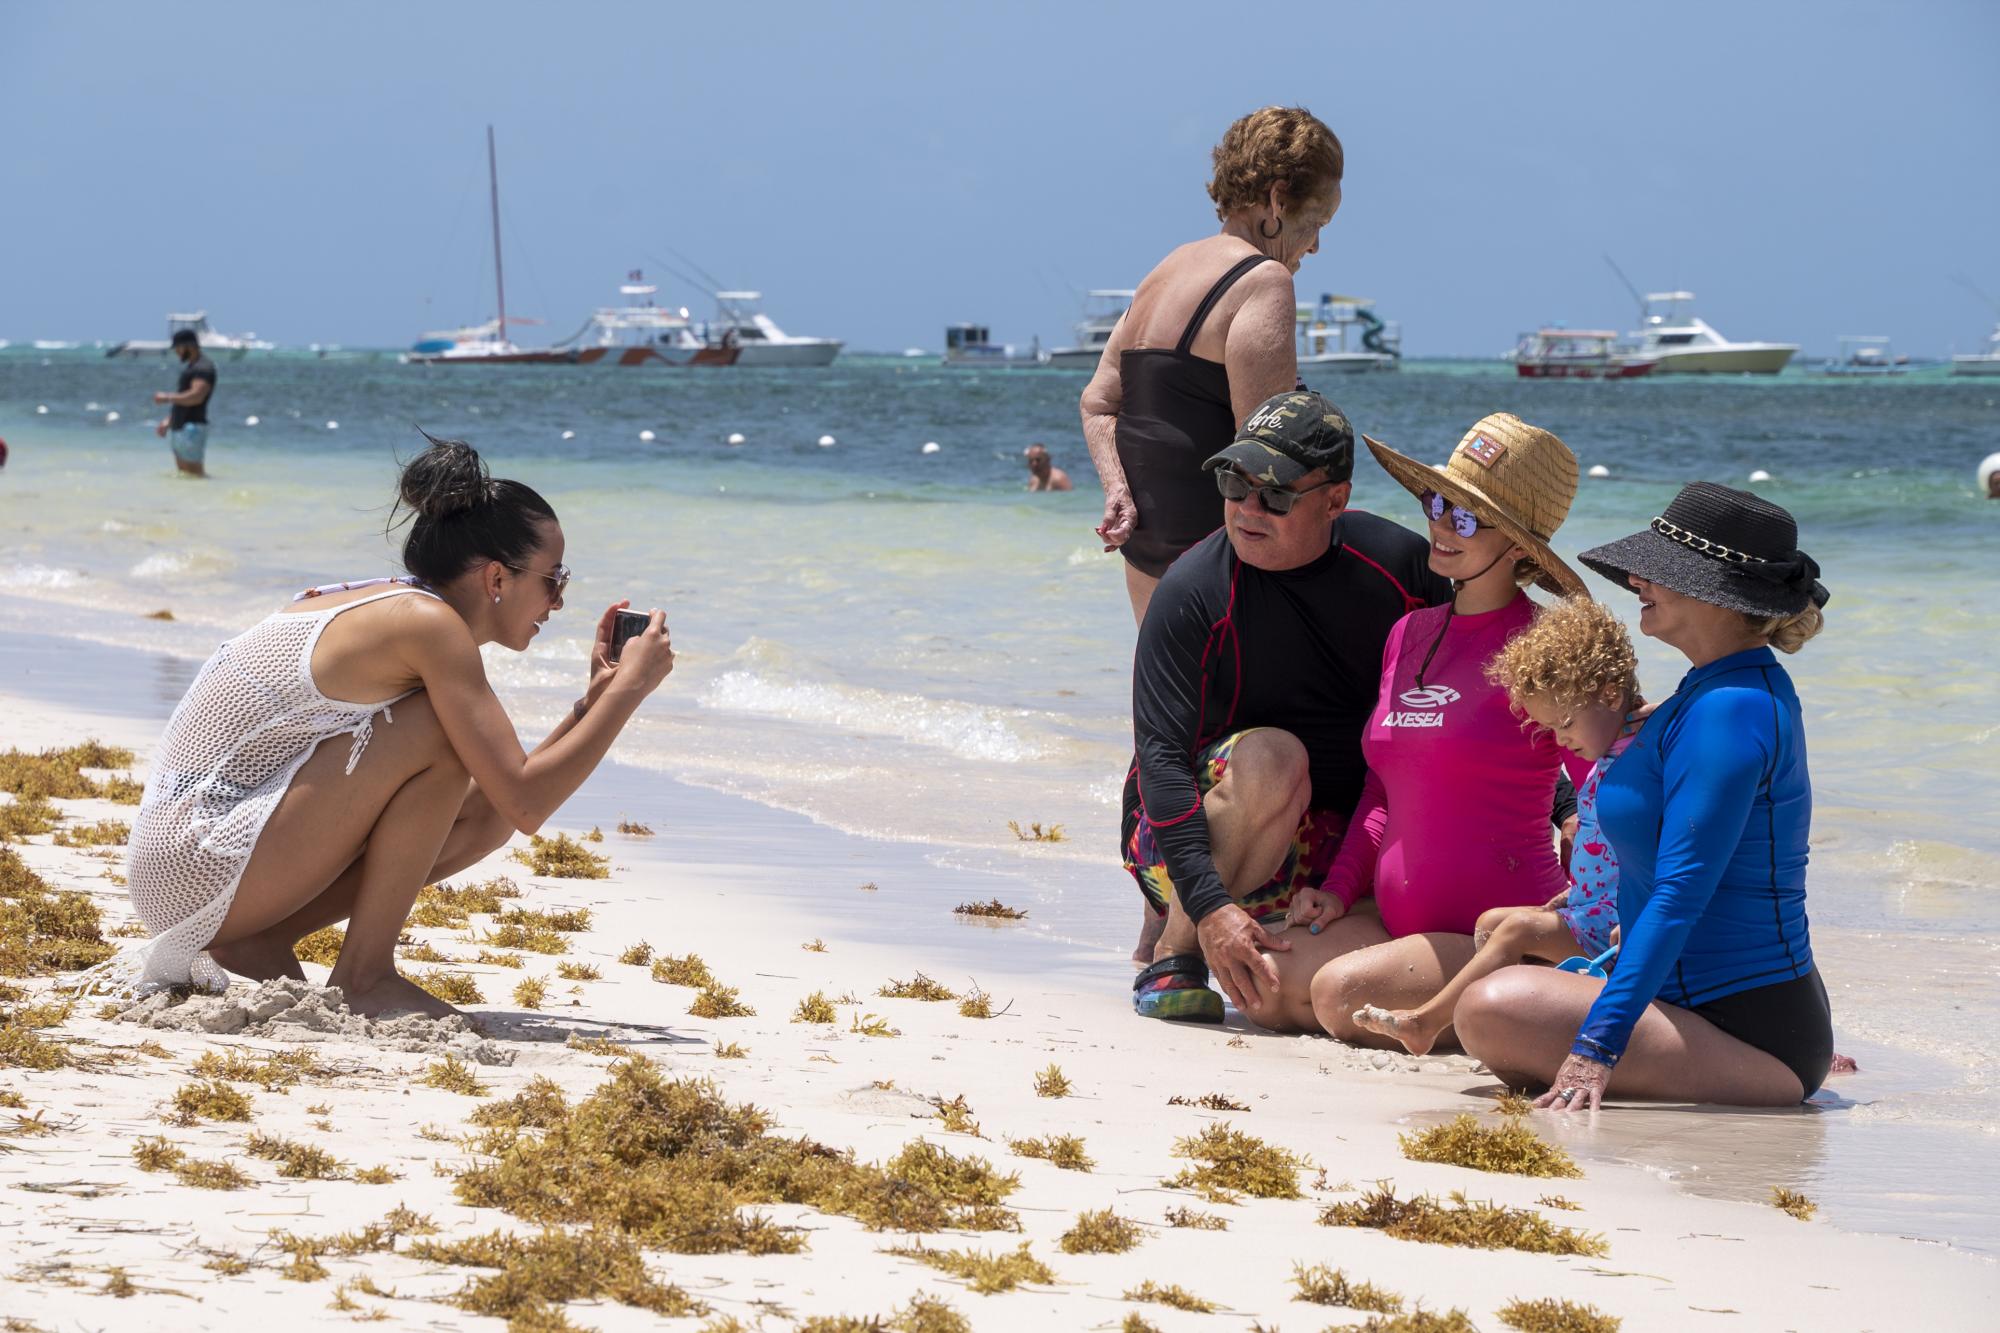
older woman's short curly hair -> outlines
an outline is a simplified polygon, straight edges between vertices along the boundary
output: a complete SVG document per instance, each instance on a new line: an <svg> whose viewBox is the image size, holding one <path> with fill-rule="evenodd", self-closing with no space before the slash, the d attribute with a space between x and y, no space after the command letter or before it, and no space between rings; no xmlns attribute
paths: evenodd
<svg viewBox="0 0 2000 1333"><path fill-rule="evenodd" d="M1244 116L1231 125L1213 151L1214 174L1207 188L1220 218L1266 201L1273 184L1282 184L1289 199L1297 203L1327 199L1343 177L1345 155L1337 135L1303 108L1270 106Z"/></svg>
<svg viewBox="0 0 2000 1333"><path fill-rule="evenodd" d="M1610 610L1587 596L1570 596L1540 611L1529 628L1509 641L1485 667L1488 679L1504 688L1517 709L1527 698L1546 700L1553 708L1564 711L1593 704L1618 708L1639 697L1636 654L1626 628Z"/></svg>

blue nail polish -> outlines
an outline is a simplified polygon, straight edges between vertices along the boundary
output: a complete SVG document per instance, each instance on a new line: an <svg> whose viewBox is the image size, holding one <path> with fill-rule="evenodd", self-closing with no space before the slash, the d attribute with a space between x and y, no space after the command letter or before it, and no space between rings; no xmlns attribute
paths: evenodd
<svg viewBox="0 0 2000 1333"><path fill-rule="evenodd" d="M1311 934L1317 935L1321 930L1321 926L1317 923L1313 923L1309 928Z"/></svg>

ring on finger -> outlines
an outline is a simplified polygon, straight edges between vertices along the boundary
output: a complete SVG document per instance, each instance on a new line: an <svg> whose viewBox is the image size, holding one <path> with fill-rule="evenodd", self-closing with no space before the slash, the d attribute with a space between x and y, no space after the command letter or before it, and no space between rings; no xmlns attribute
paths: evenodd
<svg viewBox="0 0 2000 1333"><path fill-rule="evenodd" d="M1578 1089L1571 1087L1560 1091L1558 1095L1560 1100L1566 1103L1572 1100L1577 1094Z"/></svg>

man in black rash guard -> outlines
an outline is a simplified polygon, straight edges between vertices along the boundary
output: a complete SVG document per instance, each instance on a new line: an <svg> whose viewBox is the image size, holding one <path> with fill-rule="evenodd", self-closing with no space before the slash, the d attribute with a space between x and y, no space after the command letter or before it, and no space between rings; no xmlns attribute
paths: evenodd
<svg viewBox="0 0 2000 1333"><path fill-rule="evenodd" d="M1161 580L1140 632L1132 688L1137 759L1126 785L1122 846L1126 863L1151 901L1170 914L1153 963L1135 981L1135 1008L1144 1015L1195 1021L1221 1021L1221 999L1205 985L1210 964L1231 1001L1253 1021L1275 1017L1277 970L1263 952L1292 947L1258 923L1279 924L1296 888L1318 885L1330 865L1367 773L1360 737L1376 700L1387 633L1409 611L1448 600L1450 584L1429 570L1426 538L1384 518L1348 509L1354 453L1353 430L1339 408L1318 394L1294 392L1269 399L1248 418L1235 443L1207 461L1225 498L1225 526L1182 554Z"/></svg>

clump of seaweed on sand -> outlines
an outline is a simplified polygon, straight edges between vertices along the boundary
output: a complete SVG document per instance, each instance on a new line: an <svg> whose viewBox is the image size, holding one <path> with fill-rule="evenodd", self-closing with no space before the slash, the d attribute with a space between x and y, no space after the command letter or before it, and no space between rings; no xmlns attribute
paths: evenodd
<svg viewBox="0 0 2000 1333"><path fill-rule="evenodd" d="M850 1031L865 1036L881 1038L893 1038L901 1036L900 1031L888 1023L886 1019L872 1013L857 1013L851 1018Z"/></svg>
<svg viewBox="0 0 2000 1333"><path fill-rule="evenodd" d="M1803 1194L1781 1187L1773 1186L1771 1192L1771 1205L1801 1220L1809 1220L1815 1215L1818 1205Z"/></svg>
<svg viewBox="0 0 2000 1333"><path fill-rule="evenodd" d="M748 1050L736 1042L723 1043L718 1041L714 1048L714 1055L721 1059L742 1059L747 1058Z"/></svg>
<svg viewBox="0 0 2000 1333"><path fill-rule="evenodd" d="M475 1109L468 1122L479 1127L511 1130L532 1129L552 1129L564 1120L570 1110L561 1087L545 1076L537 1074L520 1092L509 1098L492 1101Z"/></svg>
<svg viewBox="0 0 2000 1333"><path fill-rule="evenodd" d="M1535 1134L1520 1117L1508 1116L1498 1128L1482 1125L1473 1115L1463 1112L1448 1122L1417 1133L1398 1136L1404 1156L1412 1160L1461 1166L1477 1170L1546 1178L1580 1178L1583 1173L1566 1151Z"/></svg>
<svg viewBox="0 0 2000 1333"><path fill-rule="evenodd" d="M822 939L816 938L801 945L802 950L810 952L821 953L827 952L827 947Z"/></svg>
<svg viewBox="0 0 2000 1333"><path fill-rule="evenodd" d="M640 966L647 966L652 960L654 950L648 942L640 941L626 947L619 955L617 960L621 965Z"/></svg>
<svg viewBox="0 0 2000 1333"><path fill-rule="evenodd" d="M1529 1115L1534 1106L1533 1100L1523 1093L1510 1088L1503 1090L1495 1100L1491 1111L1500 1115L1514 1117L1523 1117Z"/></svg>
<svg viewBox="0 0 2000 1333"><path fill-rule="evenodd" d="M1221 1308L1214 1303L1199 1297L1176 1285L1160 1285L1149 1279L1134 1288L1123 1292L1122 1299L1133 1301L1163 1304L1176 1309L1197 1313L1212 1313Z"/></svg>
<svg viewBox="0 0 2000 1333"><path fill-rule="evenodd" d="M602 975L600 969L591 964L564 961L557 965L556 974L561 979L576 982L601 980Z"/></svg>
<svg viewBox="0 0 2000 1333"><path fill-rule="evenodd" d="M958 1011L961 1016L970 1019L988 1019L995 1016L990 996L987 992L977 988L976 983L974 990L959 1002Z"/></svg>
<svg viewBox="0 0 2000 1333"><path fill-rule="evenodd" d="M742 1001L736 988L714 982L700 991L687 1012L693 1016L711 1019L747 1017L755 1016L757 1010Z"/></svg>
<svg viewBox="0 0 2000 1333"><path fill-rule="evenodd" d="M1068 1254L1114 1254L1127 1252L1138 1245L1144 1235L1139 1223L1117 1216L1110 1208L1080 1213L1074 1224L1059 1240L1059 1249Z"/></svg>
<svg viewBox="0 0 2000 1333"><path fill-rule="evenodd" d="M649 837L654 836L654 830L648 825L642 822L621 818L616 827L617 832L624 835L640 837Z"/></svg>
<svg viewBox="0 0 2000 1333"><path fill-rule="evenodd" d="M1228 1230L1228 1220L1218 1215L1206 1213L1180 1205L1168 1210L1163 1218L1170 1227L1200 1230Z"/></svg>
<svg viewBox="0 0 2000 1333"><path fill-rule="evenodd" d="M1453 1192L1448 1205L1427 1194L1399 1200L1392 1185L1384 1183L1358 1200L1328 1205L1319 1216L1320 1225L1374 1228L1394 1238L1481 1249L1512 1249L1526 1252L1601 1257L1609 1252L1603 1237L1551 1222L1532 1210L1468 1201L1463 1192Z"/></svg>
<svg viewBox="0 0 2000 1333"><path fill-rule="evenodd" d="M966 1280L973 1291L983 1294L1002 1293L1024 1284L1050 1285L1056 1281L1054 1273L1041 1261L1032 1256L1028 1243L1024 1241L1016 1250L991 1253L973 1250L940 1250L918 1245L886 1248L883 1252L899 1257L913 1259L947 1274Z"/></svg>
<svg viewBox="0 0 2000 1333"><path fill-rule="evenodd" d="M513 998L515 1003L528 1010L540 1010L547 999L547 986L543 978L525 978L514 987Z"/></svg>
<svg viewBox="0 0 2000 1333"><path fill-rule="evenodd" d="M184 1150L161 1137L139 1140L133 1145L132 1156L140 1169L149 1172L169 1171L180 1183L191 1188L235 1190L253 1183L253 1178L231 1163L190 1159Z"/></svg>
<svg viewBox="0 0 2000 1333"><path fill-rule="evenodd" d="M1010 907L995 898L984 903L976 902L962 903L953 909L955 914L970 917L1009 920L1025 919L1029 915L1026 910Z"/></svg>
<svg viewBox="0 0 2000 1333"><path fill-rule="evenodd" d="M1246 1112L1250 1111L1251 1107L1223 1094L1211 1092L1197 1097L1175 1094L1168 1099L1168 1105L1223 1111Z"/></svg>
<svg viewBox="0 0 2000 1333"><path fill-rule="evenodd" d="M80 970L105 961L116 949L103 935L101 910L88 895L76 890L54 890L10 847L0 845L0 977L21 978Z"/></svg>
<svg viewBox="0 0 2000 1333"><path fill-rule="evenodd" d="M32 753L11 749L0 751L0 790L26 800L102 798L123 804L137 804L142 788L127 772L137 760L134 752L90 740L76 745ZM85 768L122 774L101 781L86 775Z"/></svg>
<svg viewBox="0 0 2000 1333"><path fill-rule="evenodd" d="M256 1083L266 1091L283 1091L308 1079L330 1077L330 1072L320 1065L316 1053L309 1048L297 1047L270 1052L238 1050L205 1050L190 1068L192 1073L206 1079Z"/></svg>
<svg viewBox="0 0 2000 1333"><path fill-rule="evenodd" d="M57 831L58 823L65 817L52 805L42 798L17 798L11 802L0 805L0 844Z"/></svg>
<svg viewBox="0 0 2000 1333"><path fill-rule="evenodd" d="M544 1330L560 1327L561 1307L569 1301L605 1299L671 1319L708 1314L710 1308L678 1286L660 1281L649 1272L640 1247L629 1236L602 1231L571 1233L552 1227L529 1237L502 1232L449 1241L421 1240L409 1247L409 1256L429 1262L497 1271L491 1276L475 1276L445 1301L469 1313L509 1319L511 1329Z"/></svg>
<svg viewBox="0 0 2000 1333"><path fill-rule="evenodd" d="M1084 1141L1079 1135L1052 1135L1045 1137L1007 1139L1010 1151L1019 1156L1048 1161L1061 1169L1090 1172L1096 1163L1086 1154Z"/></svg>
<svg viewBox="0 0 2000 1333"><path fill-rule="evenodd" d="M1017 821L1009 820L1008 827L1021 842L1046 842L1053 843L1067 840L1061 824L1053 824L1045 828L1039 821L1032 822L1025 831Z"/></svg>
<svg viewBox="0 0 2000 1333"><path fill-rule="evenodd" d="M973 1137L984 1137L981 1127L974 1117L973 1110L962 1093L948 1100L938 1095L928 1099L937 1118L947 1131L967 1134Z"/></svg>
<svg viewBox="0 0 2000 1333"><path fill-rule="evenodd" d="M253 1157L279 1163L279 1176L292 1179L334 1180L347 1178L350 1173L347 1165L326 1151L315 1146L262 1133L252 1133L245 1142L244 1151Z"/></svg>
<svg viewBox="0 0 2000 1333"><path fill-rule="evenodd" d="M123 821L106 819L89 824L55 829L52 841L55 846L74 848L117 846L128 844L130 836L130 825Z"/></svg>
<svg viewBox="0 0 2000 1333"><path fill-rule="evenodd" d="M1326 1333L1480 1333L1462 1309L1454 1308L1442 1314L1419 1308L1406 1313L1376 1316L1362 1322L1330 1328Z"/></svg>
<svg viewBox="0 0 2000 1333"><path fill-rule="evenodd" d="M624 1057L634 1053L631 1049L619 1043L602 1036L586 1036L574 1031L569 1034L565 1044L570 1048L601 1056Z"/></svg>
<svg viewBox="0 0 2000 1333"><path fill-rule="evenodd" d="M1565 1211L1582 1211L1583 1206L1560 1195L1550 1194L1538 1197L1536 1201L1538 1206Z"/></svg>
<svg viewBox="0 0 2000 1333"><path fill-rule="evenodd" d="M1128 1312L1119 1327L1121 1333L1161 1333L1158 1326L1145 1319L1136 1312Z"/></svg>
<svg viewBox="0 0 2000 1333"><path fill-rule="evenodd" d="M499 876L482 882L461 887L446 883L433 884L421 889L415 901L409 919L409 925L425 928L462 929L468 927L472 915L496 915L503 911L503 901L522 897L522 891L510 878Z"/></svg>
<svg viewBox="0 0 2000 1333"><path fill-rule="evenodd" d="M490 1090L465 1063L454 1054L447 1054L444 1058L427 1067L417 1081L422 1084L469 1097L486 1097Z"/></svg>
<svg viewBox="0 0 2000 1333"><path fill-rule="evenodd" d="M249 1098L224 1082L211 1080L185 1085L176 1092L172 1100L175 1113L171 1123L188 1126L204 1121L247 1122L252 1118L252 1106Z"/></svg>
<svg viewBox="0 0 2000 1333"><path fill-rule="evenodd" d="M1502 1323L1526 1333L1618 1333L1623 1321L1591 1306L1555 1298L1533 1300L1516 1299L1496 1312Z"/></svg>
<svg viewBox="0 0 2000 1333"><path fill-rule="evenodd" d="M889 998L912 999L928 1002L943 1002L958 999L956 993L919 971L908 981L892 979L878 989L878 996Z"/></svg>
<svg viewBox="0 0 2000 1333"><path fill-rule="evenodd" d="M1402 1311L1403 1299L1400 1295L1365 1282L1353 1282L1341 1271L1324 1264L1309 1266L1295 1262L1293 1280L1298 1290L1293 1300L1325 1305L1339 1306L1368 1312L1394 1314Z"/></svg>
<svg viewBox="0 0 2000 1333"><path fill-rule="evenodd" d="M799 1001L792 1015L792 1022L829 1025L835 1023L837 1016L834 1006L822 991L817 990Z"/></svg>
<svg viewBox="0 0 2000 1333"><path fill-rule="evenodd" d="M472 961L478 965L496 966L513 970L524 970L526 961L518 954L494 952L486 949L481 949Z"/></svg>
<svg viewBox="0 0 2000 1333"><path fill-rule="evenodd" d="M663 955L653 961L651 967L652 980L659 983L685 986L700 989L717 985L717 980L700 956L691 953L684 956Z"/></svg>
<svg viewBox="0 0 2000 1333"><path fill-rule="evenodd" d="M886 1316L822 1316L809 1318L797 1325L796 1333L972 1333L972 1323L942 1299L917 1294L905 1306ZM752 1333L751 1328L732 1317L703 1326L699 1333Z"/></svg>
<svg viewBox="0 0 2000 1333"><path fill-rule="evenodd" d="M413 944L403 946L399 949L398 956L402 961L447 964L454 964L462 961L443 952L427 941L420 941Z"/></svg>
<svg viewBox="0 0 2000 1333"><path fill-rule="evenodd" d="M465 973L433 968L411 974L408 979L434 997L454 1005L484 1004L485 998L474 978Z"/></svg>
<svg viewBox="0 0 2000 1333"><path fill-rule="evenodd" d="M328 967L333 967L345 942L345 930L338 926L328 926L315 931L296 941L293 947L294 956L300 961Z"/></svg>
<svg viewBox="0 0 2000 1333"><path fill-rule="evenodd" d="M1038 1097L1058 1099L1070 1096L1074 1088L1071 1082L1057 1064L1052 1063L1035 1075L1034 1089Z"/></svg>
<svg viewBox="0 0 2000 1333"><path fill-rule="evenodd" d="M1019 1219L1003 1202L1019 1185L1018 1175L997 1173L983 1158L962 1157L919 1139L879 1166L808 1139L771 1135L769 1117L755 1106L728 1103L708 1079L670 1079L653 1062L635 1056L614 1066L608 1080L544 1128L490 1128L475 1144L482 1160L454 1173L457 1199L470 1207L498 1207L531 1224L585 1224L628 1234L641 1245L682 1253L794 1253L805 1247L805 1234L744 1210L762 1204L793 1203L855 1218L871 1229L928 1232L946 1229L1017 1230Z"/></svg>
<svg viewBox="0 0 2000 1333"><path fill-rule="evenodd" d="M1162 1182L1167 1188L1190 1189L1213 1203L1237 1203L1242 1196L1293 1199L1303 1197L1298 1184L1298 1173L1307 1163L1295 1153L1218 1123L1206 1126L1201 1133L1177 1141L1172 1155L1189 1160L1194 1164Z"/></svg>
<svg viewBox="0 0 2000 1333"><path fill-rule="evenodd" d="M531 834L528 847L515 850L512 854L514 860L528 867L531 873L539 877L560 878L604 879L609 877L610 858L592 851L580 841L565 833L559 833L551 838Z"/></svg>

